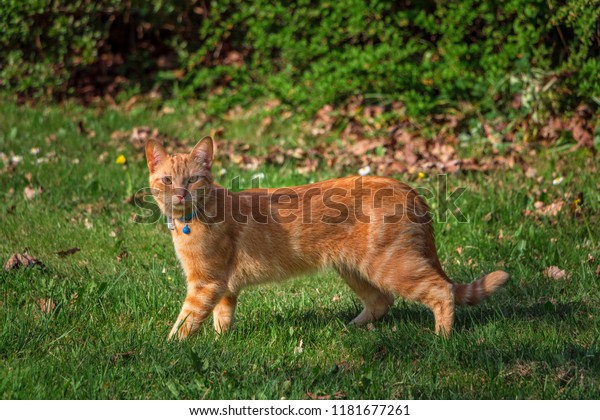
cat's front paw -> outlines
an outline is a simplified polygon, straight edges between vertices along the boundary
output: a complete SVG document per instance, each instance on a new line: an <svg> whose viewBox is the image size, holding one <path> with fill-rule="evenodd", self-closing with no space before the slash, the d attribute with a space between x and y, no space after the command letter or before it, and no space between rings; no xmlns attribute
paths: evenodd
<svg viewBox="0 0 600 420"><path fill-rule="evenodd" d="M169 341L176 339L181 341L189 337L193 332L192 328L191 321L187 319L181 320L178 319L174 325L168 336Z"/></svg>

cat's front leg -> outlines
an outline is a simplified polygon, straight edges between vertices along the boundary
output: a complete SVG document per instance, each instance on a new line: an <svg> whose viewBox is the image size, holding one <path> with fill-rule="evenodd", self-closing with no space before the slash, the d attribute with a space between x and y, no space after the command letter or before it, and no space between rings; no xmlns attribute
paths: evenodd
<svg viewBox="0 0 600 420"><path fill-rule="evenodd" d="M213 315L214 327L217 334L221 334L229 330L232 326L236 304L237 304L237 296L231 292L226 292L213 310Z"/></svg>
<svg viewBox="0 0 600 420"><path fill-rule="evenodd" d="M176 336L180 340L184 339L196 332L199 327L213 310L226 291L225 285L215 281L190 281L188 278L188 288L187 295L179 315L169 335L169 340Z"/></svg>

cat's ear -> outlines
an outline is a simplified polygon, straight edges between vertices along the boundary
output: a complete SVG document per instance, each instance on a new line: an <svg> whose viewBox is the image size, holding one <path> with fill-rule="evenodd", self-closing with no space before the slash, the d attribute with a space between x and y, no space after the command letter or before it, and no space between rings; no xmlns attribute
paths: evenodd
<svg viewBox="0 0 600 420"><path fill-rule="evenodd" d="M164 148L160 144L153 140L148 140L146 144L145 149L148 167L151 173L153 173L159 165L167 159L168 155Z"/></svg>
<svg viewBox="0 0 600 420"><path fill-rule="evenodd" d="M210 136L206 136L199 141L193 149L190 154L193 160L203 166L207 169L211 168L213 161L213 140Z"/></svg>

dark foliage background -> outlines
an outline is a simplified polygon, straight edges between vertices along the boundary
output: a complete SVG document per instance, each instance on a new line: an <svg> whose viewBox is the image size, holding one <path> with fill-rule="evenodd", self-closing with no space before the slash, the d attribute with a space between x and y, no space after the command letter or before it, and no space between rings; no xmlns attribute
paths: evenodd
<svg viewBox="0 0 600 420"><path fill-rule="evenodd" d="M108 95L122 99L141 92L155 91L164 96L208 99L213 113L263 97L275 98L310 116L326 103L341 104L354 94L382 103L402 100L410 114L428 113L442 108L457 107L464 101L478 104L484 110L505 109L517 93L529 101L544 101L552 107L566 107L582 102L592 103L600 94L599 6L596 0L419 1L309 0L290 1L242 0L162 0L142 1L101 0L43 1L0 0L0 84L22 98L62 98L75 96L85 101Z"/></svg>

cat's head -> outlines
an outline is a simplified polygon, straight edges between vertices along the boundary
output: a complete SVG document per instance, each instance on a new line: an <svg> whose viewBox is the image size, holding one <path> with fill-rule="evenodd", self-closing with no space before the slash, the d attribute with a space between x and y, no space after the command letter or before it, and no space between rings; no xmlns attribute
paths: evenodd
<svg viewBox="0 0 600 420"><path fill-rule="evenodd" d="M183 217L203 206L205 195L213 181L211 170L213 159L213 140L208 135L198 142L189 154L179 154L169 155L160 144L153 140L148 141L145 148L148 167L150 172L149 184L155 199L164 214L174 217Z"/></svg>

